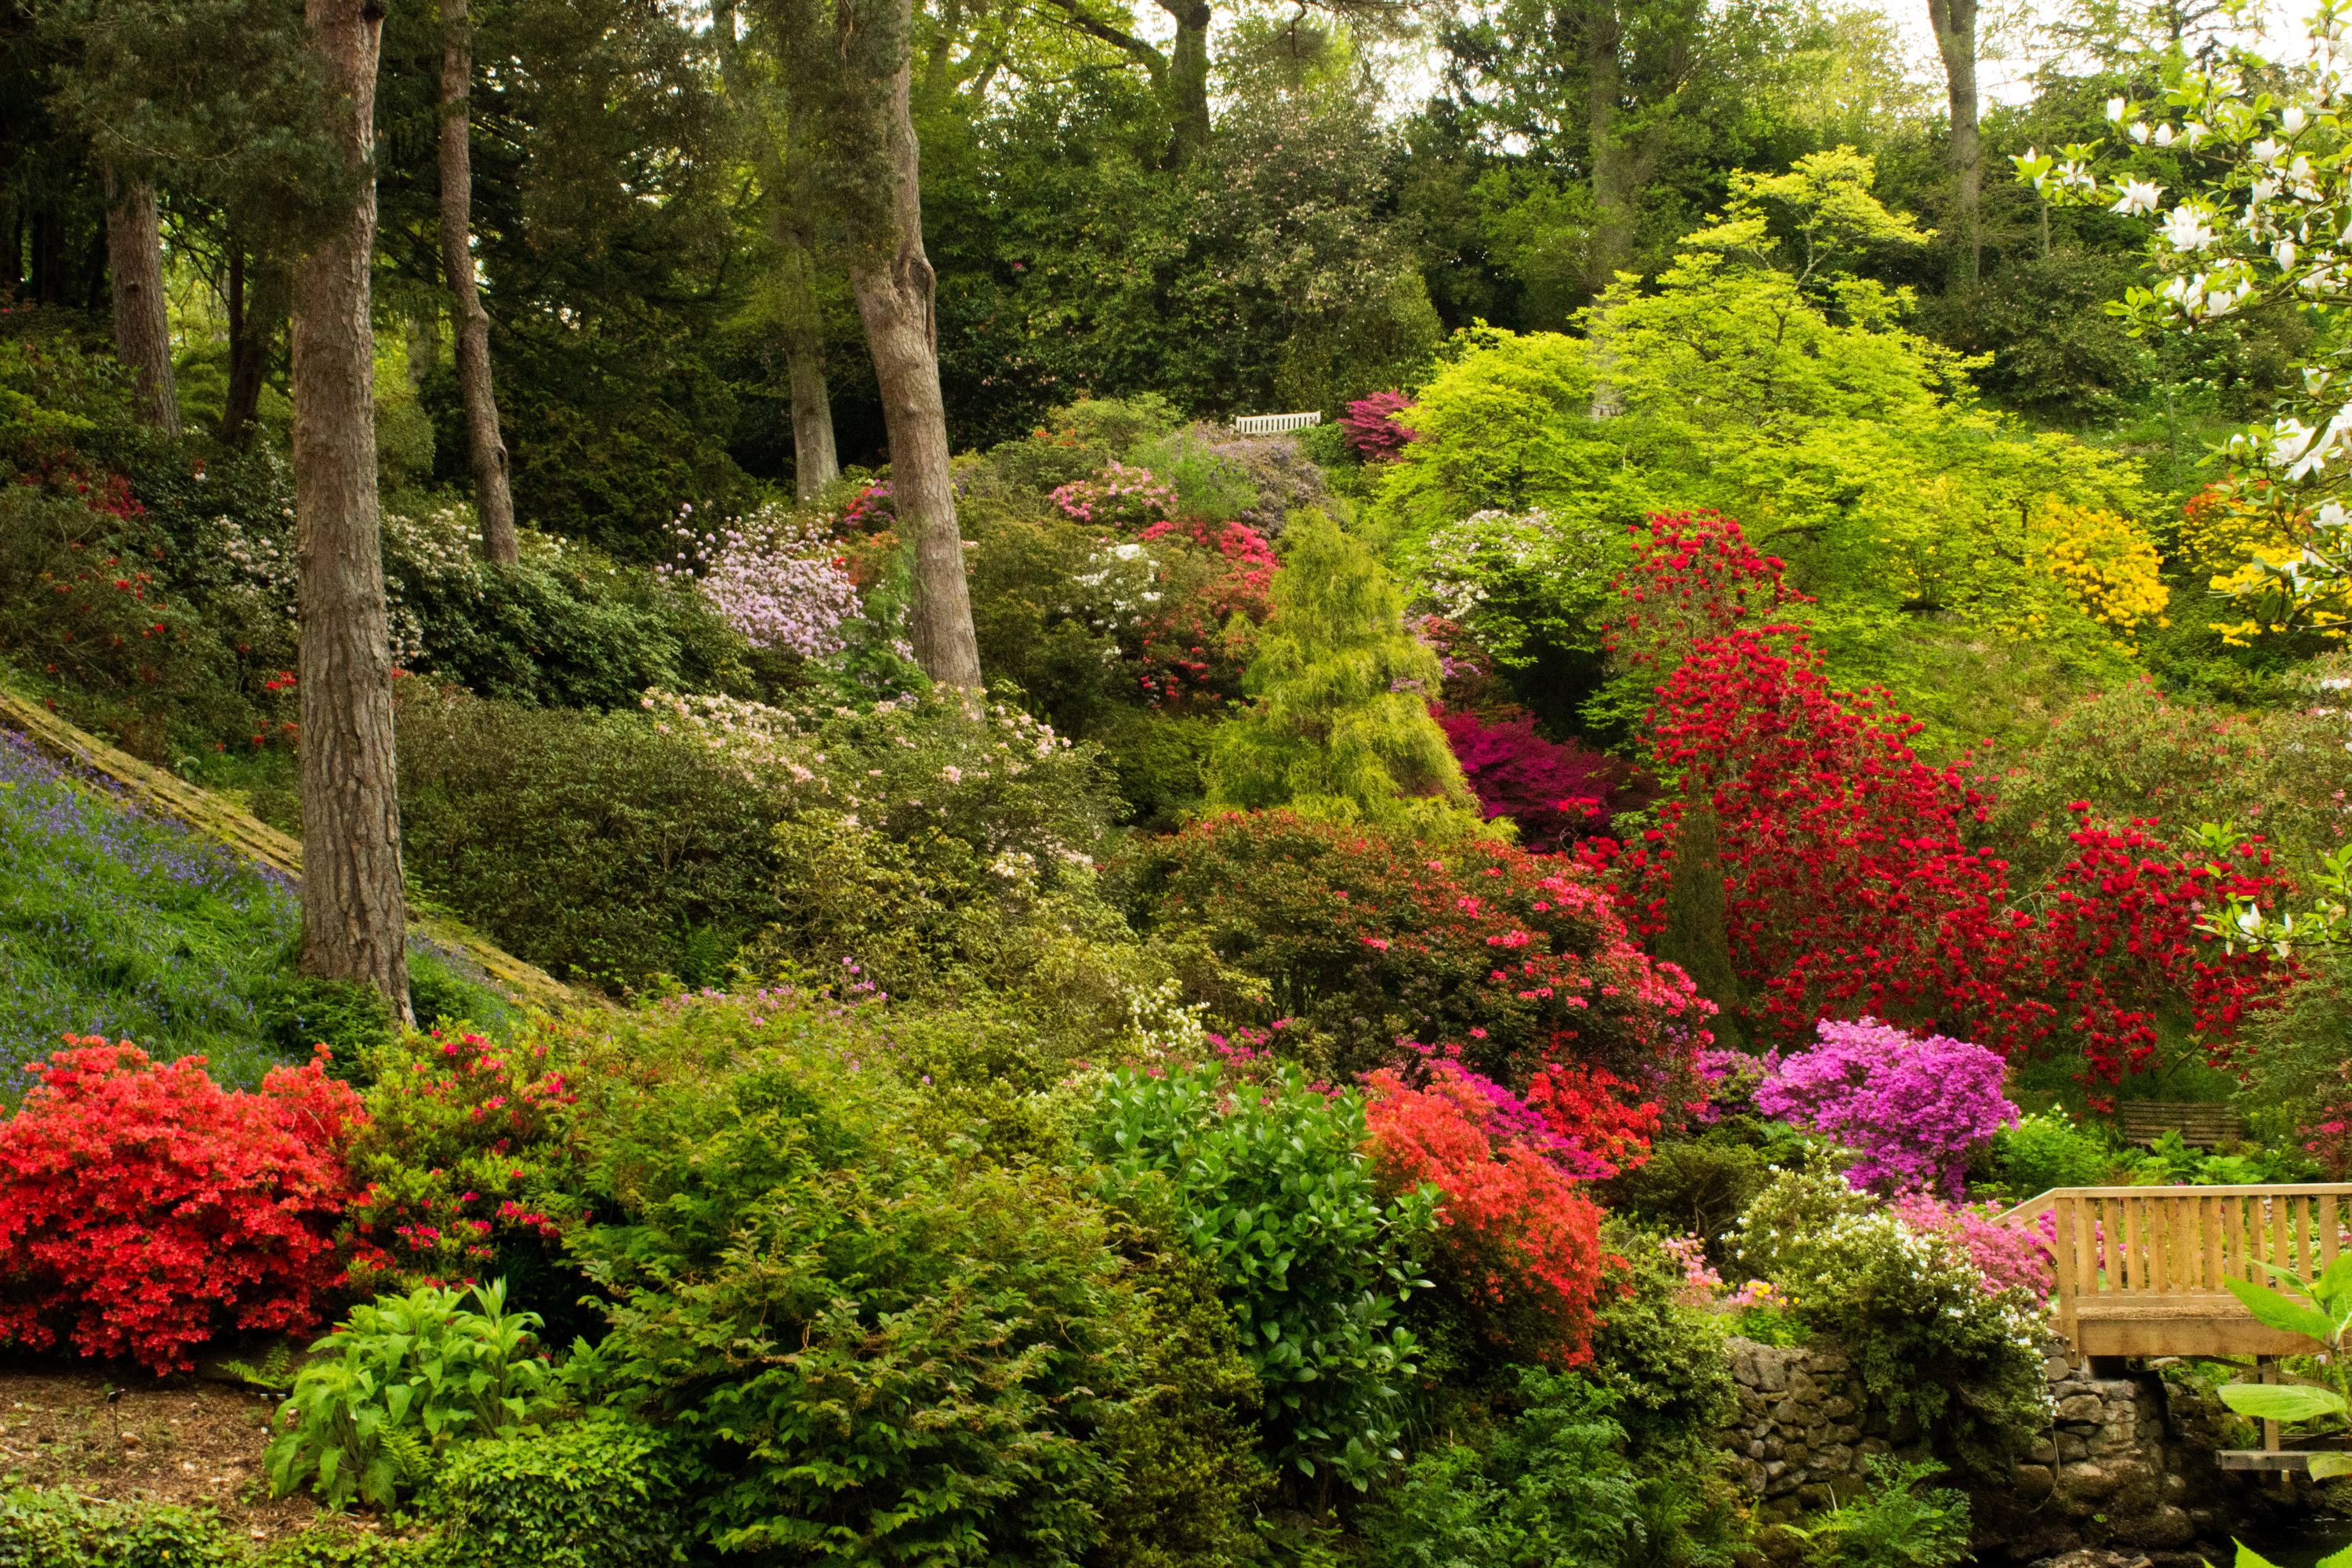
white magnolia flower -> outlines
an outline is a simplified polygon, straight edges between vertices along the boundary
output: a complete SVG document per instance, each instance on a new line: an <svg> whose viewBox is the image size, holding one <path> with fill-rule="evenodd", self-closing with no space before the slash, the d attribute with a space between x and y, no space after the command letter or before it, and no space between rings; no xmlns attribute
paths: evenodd
<svg viewBox="0 0 2352 1568"><path fill-rule="evenodd" d="M2107 120L2111 122L2120 123L2127 107L2126 99L2118 97L2106 100L2105 111Z"/></svg>
<svg viewBox="0 0 2352 1568"><path fill-rule="evenodd" d="M2150 135L2150 127L2144 121L2135 121L2128 129L2128 133L2135 142L2144 145L2148 142Z"/></svg>
<svg viewBox="0 0 2352 1568"><path fill-rule="evenodd" d="M2121 195L2109 209L2117 215L2130 216L2155 213L2164 188L2151 182L2126 179L2121 185Z"/></svg>
<svg viewBox="0 0 2352 1568"><path fill-rule="evenodd" d="M2193 207L2185 204L2173 209L2167 216L2160 232L2167 244L2177 251L2200 251L2214 241L2214 233L2204 221L2203 216Z"/></svg>
<svg viewBox="0 0 2352 1568"><path fill-rule="evenodd" d="M2188 148L2193 150L2200 141L2210 134L2209 128L2198 121L2190 121L2183 128L2182 139Z"/></svg>
<svg viewBox="0 0 2352 1568"><path fill-rule="evenodd" d="M2273 247L2273 258L2282 270L2293 269L2296 254L2296 247L2294 240L2283 237L2276 242Z"/></svg>
<svg viewBox="0 0 2352 1568"><path fill-rule="evenodd" d="M2285 145L2273 138L2264 138L2252 145L2249 150L2250 156L2267 166L2274 164L2288 150Z"/></svg>
<svg viewBox="0 0 2352 1568"><path fill-rule="evenodd" d="M2153 142L2158 148L2168 148L2175 139L2176 133L2172 127L2168 123L2158 127L2153 133Z"/></svg>
<svg viewBox="0 0 2352 1568"><path fill-rule="evenodd" d="M2301 132L2306 122L2305 111L2299 106L2290 106L2281 115L2281 128L2290 135Z"/></svg>

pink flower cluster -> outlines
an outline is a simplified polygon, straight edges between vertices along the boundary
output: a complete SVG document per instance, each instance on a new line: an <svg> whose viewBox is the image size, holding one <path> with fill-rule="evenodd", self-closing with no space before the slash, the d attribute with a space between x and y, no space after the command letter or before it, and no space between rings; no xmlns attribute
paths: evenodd
<svg viewBox="0 0 2352 1568"><path fill-rule="evenodd" d="M668 531L678 547L673 559L657 569L665 578L688 581L711 608L756 647L786 649L812 658L837 652L845 645L839 628L863 612L845 559L824 522L771 504L744 521L697 533L685 511Z"/></svg>
<svg viewBox="0 0 2352 1568"><path fill-rule="evenodd" d="M1175 511L1179 500L1174 487L1158 479L1150 470L1114 460L1092 478L1066 484L1052 491L1049 498L1066 515L1077 521L1135 529L1165 520Z"/></svg>
<svg viewBox="0 0 2352 1568"><path fill-rule="evenodd" d="M2022 1290L2037 1301L2046 1300L2053 1286L2052 1216L2044 1214L2039 1230L1993 1224L1982 1207L1950 1205L1926 1194L1910 1194L1895 1199L1891 1209L1906 1226L1924 1234L1941 1235L1958 1244L1978 1268L1987 1294Z"/></svg>
<svg viewBox="0 0 2352 1568"><path fill-rule="evenodd" d="M1969 1157L2000 1130L2016 1124L2018 1111L2002 1097L2003 1058L1980 1046L1939 1036L1918 1037L1866 1017L1855 1023L1820 1022L1814 1049L1784 1058L1768 1058L1768 1074L1754 1094L1759 1111L1834 1139L1861 1156L1847 1173L1853 1185L1881 1194L1927 1190L1959 1194Z"/></svg>
<svg viewBox="0 0 2352 1568"><path fill-rule="evenodd" d="M1679 1293L1686 1303L1698 1306L1709 1305L1726 1283L1706 1257L1704 1241L1695 1234L1665 1238L1662 1243L1663 1249L1682 1271L1685 1281Z"/></svg>
<svg viewBox="0 0 2352 1568"><path fill-rule="evenodd" d="M1339 422L1347 433L1347 439L1365 462L1391 460L1401 453L1407 443L1420 437L1417 431L1401 422L1402 414L1415 405L1412 399L1401 391L1386 391L1350 403Z"/></svg>

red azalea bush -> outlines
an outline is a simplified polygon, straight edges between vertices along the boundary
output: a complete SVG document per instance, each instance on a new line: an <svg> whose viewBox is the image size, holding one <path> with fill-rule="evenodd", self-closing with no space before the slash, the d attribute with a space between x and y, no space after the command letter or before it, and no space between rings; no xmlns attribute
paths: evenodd
<svg viewBox="0 0 2352 1568"><path fill-rule="evenodd" d="M1474 1335L1526 1357L1557 1366L1588 1361L1605 1268L1619 1260L1604 1256L1600 1240L1601 1210L1558 1160L1557 1143L1507 1091L1451 1061L1438 1061L1417 1089L1391 1068L1367 1076L1367 1114L1377 1175L1386 1191L1405 1193L1428 1184L1442 1193L1434 1272Z"/></svg>
<svg viewBox="0 0 2352 1568"><path fill-rule="evenodd" d="M1435 716L1487 819L1508 817L1517 826L1521 846L1538 852L1556 851L1580 838L1606 832L1612 811L1633 803L1619 798L1627 793L1631 770L1619 760L1579 745L1549 742L1535 734L1532 715L1489 723L1475 712L1440 712Z"/></svg>
<svg viewBox="0 0 2352 1568"><path fill-rule="evenodd" d="M1762 1031L1795 1040L1825 1016L1864 1015L1966 1035L2008 1054L2078 1051L2088 1077L2110 1082L2153 1057L2159 1013L2179 1007L2209 1059L2222 1060L2248 1010L2273 1001L2289 974L2262 954L2227 951L2195 930L2201 914L2237 894L2273 907L2283 891L2258 841L2242 844L2230 867L2175 853L2147 823L2101 827L2079 806L2073 854L2027 899L2012 891L2006 862L1973 842L1992 802L1960 768L1931 769L1907 745L1918 725L1831 689L1819 654L1801 629L1755 622L1754 612L1786 602L1777 560L1757 554L1728 519L1660 516L1624 589L1632 607L1619 646L1664 669L1685 635L1689 647L1659 686L1652 720L1659 768L1708 800L1717 820L1731 958L1752 990ZM1684 801L1663 808L1664 825L1612 867L1646 930L1661 927Z"/></svg>
<svg viewBox="0 0 2352 1568"><path fill-rule="evenodd" d="M345 1275L336 1234L344 1206L356 1197L339 1152L363 1115L357 1095L324 1073L321 1062L271 1070L257 1093L224 1089L205 1070L202 1057L157 1065L133 1045L67 1036L69 1047L26 1068L37 1079L16 1115L0 1128L0 1233L9 1280L0 1331L35 1349L54 1345L62 1332L86 1356L130 1356L159 1374L193 1366L187 1352L224 1328L302 1331L317 1321L319 1298Z"/></svg>
<svg viewBox="0 0 2352 1568"><path fill-rule="evenodd" d="M578 1205L570 1199L572 1109L579 1098L563 1073L551 1068L548 1040L541 1031L527 1032L501 1047L474 1034L435 1033L408 1037L386 1056L383 1075L368 1093L370 1121L352 1142L350 1167L365 1190L351 1205L351 1219L383 1250L383 1263L405 1286L447 1284L491 1276L502 1246L550 1244Z"/></svg>
<svg viewBox="0 0 2352 1568"><path fill-rule="evenodd" d="M1436 852L1404 837L1275 812L1215 816L1142 847L1126 868L1145 921L1184 930L1262 990L1200 982L1195 992L1233 1020L1279 1021L1286 1050L1341 1077L1399 1064L1412 1040L1452 1047L1465 1066L1504 1082L1522 1086L1556 1062L1602 1068L1654 1100L1687 1077L1713 1009L1675 965L1651 960L1636 947L1601 881L1570 861L1478 840Z"/></svg>
<svg viewBox="0 0 2352 1568"><path fill-rule="evenodd" d="M1242 674L1256 652L1255 630L1271 614L1270 584L1280 562L1264 535L1245 523L1185 519L1153 522L1136 532L1137 540L1182 552L1177 568L1160 578L1170 602L1140 625L1139 684L1150 706L1171 707L1189 698L1205 697L1220 701L1240 695Z"/></svg>
<svg viewBox="0 0 2352 1568"><path fill-rule="evenodd" d="M1364 462L1377 462L1395 458L1408 443L1418 438L1418 434L1397 417L1415 405L1412 399L1401 391L1391 390L1351 402L1339 422L1346 433L1346 439Z"/></svg>

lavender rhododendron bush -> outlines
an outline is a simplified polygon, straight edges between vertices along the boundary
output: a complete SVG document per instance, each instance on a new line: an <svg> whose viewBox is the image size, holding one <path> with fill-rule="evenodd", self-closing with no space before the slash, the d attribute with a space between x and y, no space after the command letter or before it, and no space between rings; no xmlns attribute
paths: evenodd
<svg viewBox="0 0 2352 1568"><path fill-rule="evenodd" d="M1958 1195L1969 1160L2019 1118L2016 1109L2003 1097L2004 1060L1981 1047L1939 1036L1917 1037L1866 1018L1850 1025L1823 1021L1811 1048L1778 1058L1754 1093L1758 1110L1802 1125L1857 1152L1859 1157L1847 1173L1853 1184L1877 1192L1924 1191L1940 1195Z"/></svg>

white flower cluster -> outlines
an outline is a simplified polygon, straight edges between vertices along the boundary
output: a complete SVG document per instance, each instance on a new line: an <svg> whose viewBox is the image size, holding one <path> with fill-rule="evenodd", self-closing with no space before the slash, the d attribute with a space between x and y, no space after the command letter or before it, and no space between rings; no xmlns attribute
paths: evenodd
<svg viewBox="0 0 2352 1568"><path fill-rule="evenodd" d="M785 648L813 658L837 653L846 646L842 627L862 613L858 595L827 521L772 502L745 519L698 531L688 506L669 529L674 558L656 569L665 578L688 582L712 609L756 647Z"/></svg>

